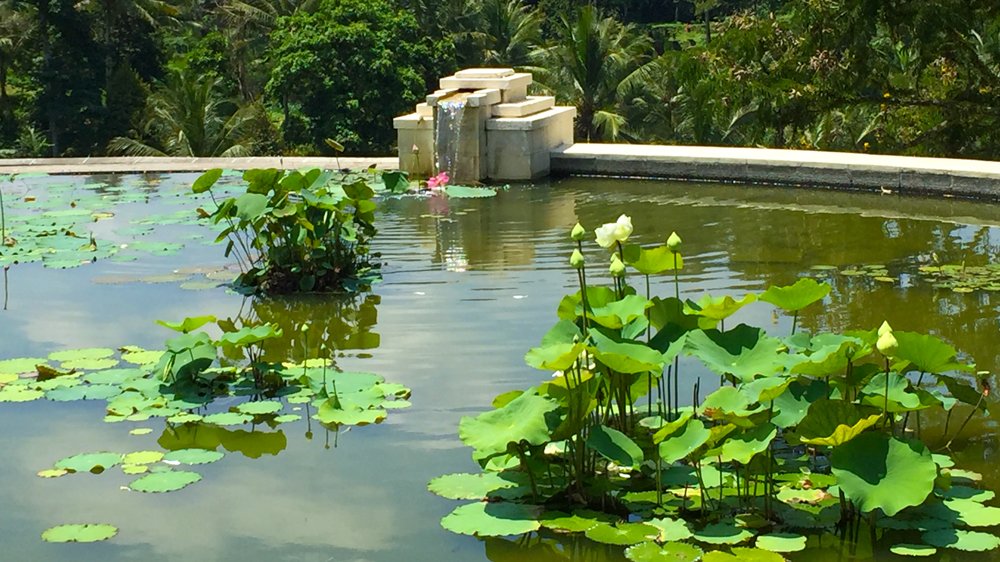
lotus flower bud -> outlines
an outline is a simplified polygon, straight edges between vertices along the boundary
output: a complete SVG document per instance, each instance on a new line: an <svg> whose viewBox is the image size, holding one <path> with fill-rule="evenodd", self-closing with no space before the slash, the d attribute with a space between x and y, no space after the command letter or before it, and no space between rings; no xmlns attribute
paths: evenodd
<svg viewBox="0 0 1000 562"><path fill-rule="evenodd" d="M890 330L880 335L877 341L876 346L879 352L886 357L890 357L893 356L898 348L898 342Z"/></svg>
<svg viewBox="0 0 1000 562"><path fill-rule="evenodd" d="M676 232L672 232L668 238L666 244L669 250L674 253L678 253L682 244L682 240Z"/></svg>
<svg viewBox="0 0 1000 562"><path fill-rule="evenodd" d="M571 232L571 239L575 241L582 241L586 235L586 231L583 226L578 222L573 228Z"/></svg>
<svg viewBox="0 0 1000 562"><path fill-rule="evenodd" d="M570 260L570 265L576 269L580 269L584 267L585 260L583 255L578 249L573 251Z"/></svg>
<svg viewBox="0 0 1000 562"><path fill-rule="evenodd" d="M890 333L893 331L891 327L887 321L884 321L880 327L878 328L877 335L880 337L886 333Z"/></svg>
<svg viewBox="0 0 1000 562"><path fill-rule="evenodd" d="M611 262L609 270L612 276L617 277L622 277L625 273L625 264L621 260L617 254L612 254Z"/></svg>

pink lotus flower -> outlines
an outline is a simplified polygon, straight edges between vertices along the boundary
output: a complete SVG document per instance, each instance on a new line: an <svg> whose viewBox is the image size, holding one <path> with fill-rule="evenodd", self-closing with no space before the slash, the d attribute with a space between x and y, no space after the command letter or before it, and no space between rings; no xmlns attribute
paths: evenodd
<svg viewBox="0 0 1000 562"><path fill-rule="evenodd" d="M427 182L427 187L430 189L441 189L445 187L448 183L450 179L447 172L442 172L437 175L428 179Z"/></svg>

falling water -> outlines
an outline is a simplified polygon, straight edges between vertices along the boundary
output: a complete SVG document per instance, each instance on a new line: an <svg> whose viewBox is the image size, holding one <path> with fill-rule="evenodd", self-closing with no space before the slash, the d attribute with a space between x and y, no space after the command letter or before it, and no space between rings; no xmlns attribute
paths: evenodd
<svg viewBox="0 0 1000 562"><path fill-rule="evenodd" d="M456 179L459 165L459 149L461 145L462 129L462 124L465 113L466 101L462 99L453 101L441 101L438 106L436 128L437 168L438 172L447 172L450 177Z"/></svg>

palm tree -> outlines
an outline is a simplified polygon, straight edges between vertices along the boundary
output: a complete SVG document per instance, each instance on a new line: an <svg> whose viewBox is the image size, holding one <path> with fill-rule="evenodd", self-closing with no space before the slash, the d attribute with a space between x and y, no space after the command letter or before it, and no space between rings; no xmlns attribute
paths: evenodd
<svg viewBox="0 0 1000 562"><path fill-rule="evenodd" d="M541 18L537 11L531 9L519 0L486 0L481 11L481 18L484 40L483 64L517 67L527 67L532 61L531 54L541 42Z"/></svg>
<svg viewBox="0 0 1000 562"><path fill-rule="evenodd" d="M0 119L10 111L7 85L9 71L22 54L32 34L35 19L25 11L18 11L12 1L1 1L0 6Z"/></svg>
<svg viewBox="0 0 1000 562"><path fill-rule="evenodd" d="M540 75L540 81L577 106L578 111L577 130L578 136L586 141L615 140L621 135L627 122L619 110L626 93L630 78L650 57L653 51L650 39L636 31L632 25L622 23L611 17L602 17L599 11L591 5L586 5L578 11L574 20L562 19L562 34L555 45L538 54L544 68L532 69Z"/></svg>
<svg viewBox="0 0 1000 562"><path fill-rule="evenodd" d="M260 104L251 104L240 107L222 98L218 93L219 79L211 76L195 76L189 72L175 72L149 97L142 138L153 139L149 142L133 138L116 137L108 144L109 153L133 156L205 156L234 157L251 155L252 149L249 133L251 128L266 117Z"/></svg>

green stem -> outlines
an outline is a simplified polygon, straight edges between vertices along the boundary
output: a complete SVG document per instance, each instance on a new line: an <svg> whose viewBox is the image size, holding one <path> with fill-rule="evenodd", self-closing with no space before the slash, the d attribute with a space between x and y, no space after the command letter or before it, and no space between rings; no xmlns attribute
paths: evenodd
<svg viewBox="0 0 1000 562"><path fill-rule="evenodd" d="M793 313L793 322L791 330L791 334L794 335L796 331L797 325L798 310Z"/></svg>

